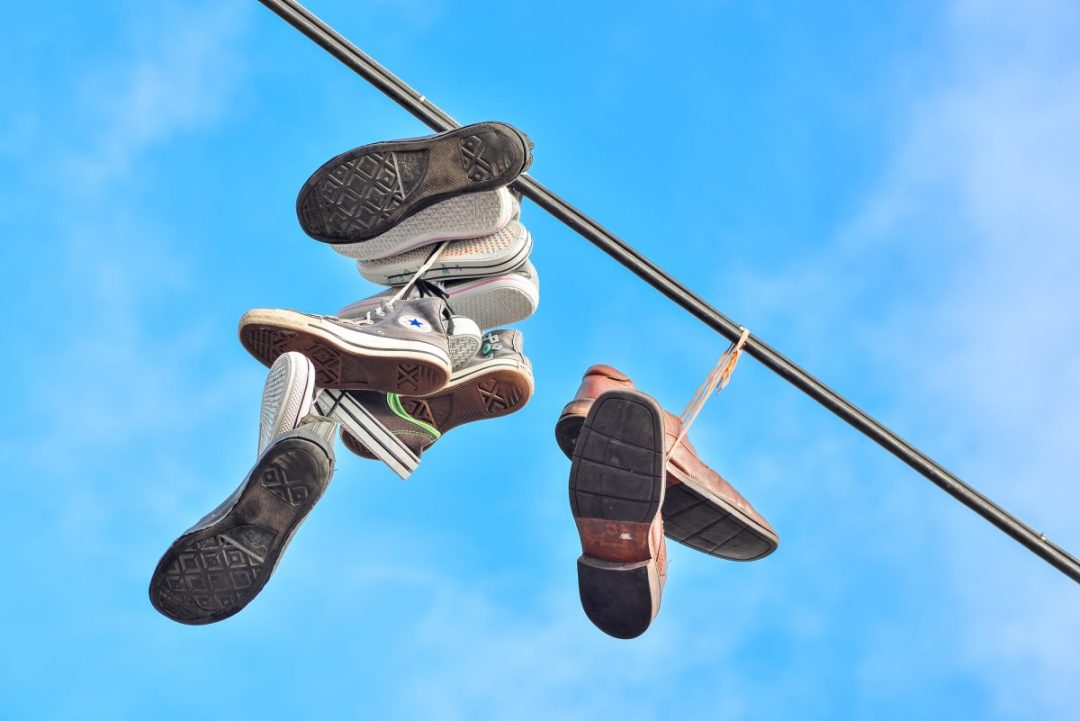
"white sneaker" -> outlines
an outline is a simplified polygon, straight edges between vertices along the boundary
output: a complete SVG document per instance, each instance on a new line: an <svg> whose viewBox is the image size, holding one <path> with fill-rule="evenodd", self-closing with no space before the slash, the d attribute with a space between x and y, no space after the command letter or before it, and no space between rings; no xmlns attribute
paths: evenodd
<svg viewBox="0 0 1080 721"><path fill-rule="evenodd" d="M302 419L310 413L315 391L315 369L311 361L301 353L290 351L280 355L270 368L263 391L258 450L260 456L272 440L281 434L297 429Z"/></svg>
<svg viewBox="0 0 1080 721"><path fill-rule="evenodd" d="M482 331L509 326L531 316L536 310L540 301L538 275L532 263L527 261L516 270L497 276L440 283L447 293L448 303L455 311L475 321ZM390 289L372 297L357 301L341 309L338 315L344 318L360 317L377 307L385 298L394 294L395 290Z"/></svg>
<svg viewBox="0 0 1080 721"><path fill-rule="evenodd" d="M456 371L469 362L481 347L482 334L478 324L466 316L454 314L452 318L452 326L448 332L448 345L452 371Z"/></svg>
<svg viewBox="0 0 1080 721"><path fill-rule="evenodd" d="M520 267L528 258L533 246L531 234L520 222L511 221L506 227L494 234L482 237L452 241L445 246L435 262L424 274L423 279L441 281L455 279L483 277L503 274ZM378 284L395 286L407 283L431 255L431 247L425 247L375 261L357 261L357 268L363 278Z"/></svg>
<svg viewBox="0 0 1080 721"><path fill-rule="evenodd" d="M384 233L359 243L333 245L334 251L359 260L370 261L403 253L442 241L491 235L505 227L520 208L520 204L505 187L494 190L457 196L431 206L404 220Z"/></svg>

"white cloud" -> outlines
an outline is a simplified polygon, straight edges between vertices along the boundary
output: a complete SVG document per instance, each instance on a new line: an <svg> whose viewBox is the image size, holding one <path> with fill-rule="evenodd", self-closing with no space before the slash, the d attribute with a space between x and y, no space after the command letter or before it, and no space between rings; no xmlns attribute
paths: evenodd
<svg viewBox="0 0 1080 721"><path fill-rule="evenodd" d="M1080 10L1073 4L959 2L949 18L949 59L910 103L913 111L889 171L864 207L817 262L768 280L747 280L744 289L762 298L766 316L786 307L818 316L801 326L809 347L822 337L832 341L832 354L849 348L874 360L883 387L894 386L888 417L897 429L915 429L934 454L987 494L1068 547L1080 548L1074 517L1080 490L1073 477L1080 464L1080 307L1080 134L1080 64L1074 42L1080 34ZM1067 641L1080 633L1080 608L1075 601L1076 586L939 496L922 533L935 539L939 558L910 555L910 574L930 575L955 609L955 624L940 630L955 672L973 675L989 696L993 710L1003 718L1068 717L1074 706L1073 680L1080 674L1080 658ZM910 501L865 509L869 516L918 511ZM864 327L851 327L847 309L857 304L869 311ZM830 281L842 267L850 270L843 285ZM898 651L911 639L884 640Z"/></svg>
<svg viewBox="0 0 1080 721"><path fill-rule="evenodd" d="M93 137L86 148L73 152L72 169L92 189L129 170L140 151L184 131L204 126L226 113L242 67L242 56L234 47L244 27L247 9L239 2L172 4L154 7L152 13L137 7L124 53L90 68L78 81L79 115L91 119Z"/></svg>

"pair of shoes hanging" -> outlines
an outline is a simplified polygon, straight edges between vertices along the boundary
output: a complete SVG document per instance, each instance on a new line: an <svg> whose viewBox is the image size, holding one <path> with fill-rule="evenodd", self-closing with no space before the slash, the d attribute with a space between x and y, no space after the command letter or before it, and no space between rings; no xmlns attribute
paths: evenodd
<svg viewBox="0 0 1080 721"><path fill-rule="evenodd" d="M772 527L726 480L702 462L684 432L683 420L664 410L653 398L637 389L627 376L608 366L592 366L586 373L575 397L564 409L555 427L556 442L572 462L569 486L571 509L583 548L578 563L579 590L583 609L594 624L609 635L629 639L643 634L657 614L668 567L665 536L714 557L747 562L765 557L777 548L779 539Z"/></svg>

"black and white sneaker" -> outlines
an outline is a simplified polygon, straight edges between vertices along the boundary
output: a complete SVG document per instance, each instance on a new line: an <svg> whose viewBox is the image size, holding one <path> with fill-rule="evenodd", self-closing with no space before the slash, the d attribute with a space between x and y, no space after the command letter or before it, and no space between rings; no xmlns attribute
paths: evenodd
<svg viewBox="0 0 1080 721"><path fill-rule="evenodd" d="M158 563L150 583L149 594L152 605L166 617L185 624L206 624L223 620L244 608L265 586L297 528L324 493L332 476L335 462L332 439L337 424L328 419L306 414L302 421L296 416L302 408L312 408L313 389L311 382L313 374L295 354L286 354L272 367L264 393L260 430L260 455L254 467L231 496L172 543Z"/></svg>
<svg viewBox="0 0 1080 721"><path fill-rule="evenodd" d="M507 186L530 166L532 142L524 134L506 123L484 122L421 138L377 143L356 148L331 159L316 171L300 190L296 206L299 222L305 233L318 240L334 244L365 241L386 232L406 218L433 204L451 197Z"/></svg>

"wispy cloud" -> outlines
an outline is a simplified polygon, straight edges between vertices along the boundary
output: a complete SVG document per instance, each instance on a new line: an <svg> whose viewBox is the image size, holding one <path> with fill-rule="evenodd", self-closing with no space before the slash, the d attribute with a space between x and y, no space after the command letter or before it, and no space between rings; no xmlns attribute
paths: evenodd
<svg viewBox="0 0 1080 721"><path fill-rule="evenodd" d="M80 114L90 119L92 136L84 149L69 149L73 168L92 189L129 170L139 152L180 132L206 126L228 111L230 96L236 92L239 75L243 68L242 55L233 48L245 24L246 10L240 2L168 4L154 8L152 13L136 6L124 52L89 68L80 81Z"/></svg>
<svg viewBox="0 0 1080 721"><path fill-rule="evenodd" d="M831 353L851 347L873 360L881 377L896 384L888 414L900 428L916 428L938 456L996 499L1067 545L1080 546L1073 518L1080 491L1073 476L1080 460L1080 407L1080 285L1080 207L1080 64L1075 56L1080 10L1064 3L1037 3L1021 9L1002 3L959 2L949 17L950 58L911 100L913 110L887 172L862 208L818 261L766 280L748 279L744 289L763 299L764 311L795 307L804 312L811 297L816 320L801 326L811 349L814 337L830 339ZM911 574L931 574L956 610L955 622L940 640L958 647L957 671L976 677L990 696L994 712L1004 718L1067 717L1076 699L1070 682L1080 673L1080 657L1063 641L1080 633L1080 616L1071 584L940 497L923 532L937 539L938 561L913 554L908 562ZM863 326L853 326L844 309L856 304L869 311ZM890 514L915 509L904 503L866 512ZM828 283L839 267L851 270L844 284Z"/></svg>

